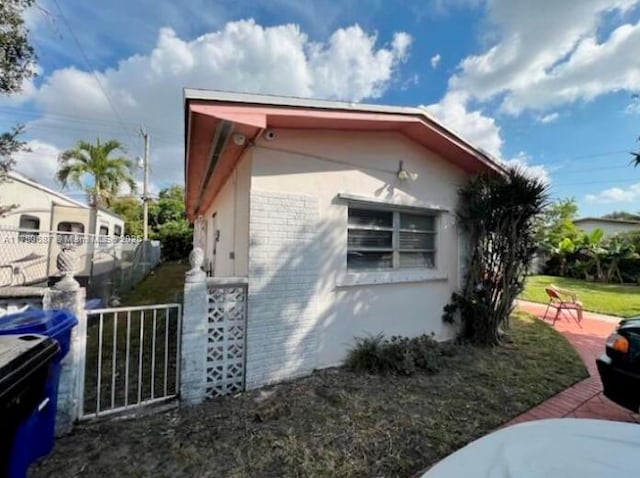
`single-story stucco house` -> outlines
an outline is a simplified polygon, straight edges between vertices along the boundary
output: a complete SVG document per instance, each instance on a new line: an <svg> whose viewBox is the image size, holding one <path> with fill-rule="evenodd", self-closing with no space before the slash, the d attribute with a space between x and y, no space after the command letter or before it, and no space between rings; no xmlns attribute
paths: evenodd
<svg viewBox="0 0 640 478"><path fill-rule="evenodd" d="M457 189L471 174L502 171L501 166L485 153L431 118L423 109L360 104L202 90L185 89L186 203L189 220L195 223L194 246L204 249L206 271L215 278L245 278L248 284L248 307L246 329L246 388L251 388L341 363L356 337L374 334L413 336L432 332L439 340L451 337L454 331L441 320L443 308L460 285L466 250L455 220Z"/></svg>
<svg viewBox="0 0 640 478"><path fill-rule="evenodd" d="M610 237L622 233L635 232L640 231L640 221L632 220L608 218L588 217L583 217L574 221L574 224L580 229L587 233L590 233L597 229L600 229L604 231L605 237Z"/></svg>

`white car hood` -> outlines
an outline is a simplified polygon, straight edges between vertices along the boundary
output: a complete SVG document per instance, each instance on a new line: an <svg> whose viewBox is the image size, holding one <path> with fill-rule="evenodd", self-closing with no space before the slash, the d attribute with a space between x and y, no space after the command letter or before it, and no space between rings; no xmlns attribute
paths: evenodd
<svg viewBox="0 0 640 478"><path fill-rule="evenodd" d="M602 420L578 419L551 419L524 423L499 430L469 444L441 461L424 474L423 478L613 478L640 478L640 425Z"/></svg>

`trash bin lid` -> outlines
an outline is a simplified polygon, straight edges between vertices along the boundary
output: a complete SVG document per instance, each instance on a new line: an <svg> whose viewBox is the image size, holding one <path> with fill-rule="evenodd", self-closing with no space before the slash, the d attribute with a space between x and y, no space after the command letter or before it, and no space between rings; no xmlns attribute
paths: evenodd
<svg viewBox="0 0 640 478"><path fill-rule="evenodd" d="M48 337L33 334L25 335L12 335L0 336L0 403L10 398L17 388L25 385L25 381L51 362L59 351L60 346L56 341Z"/></svg>
<svg viewBox="0 0 640 478"><path fill-rule="evenodd" d="M11 334L38 334L51 335L51 331L60 327L64 327L71 328L77 324L77 320L74 315L65 310L41 310L35 308L12 314L8 314L0 318L0 335Z"/></svg>

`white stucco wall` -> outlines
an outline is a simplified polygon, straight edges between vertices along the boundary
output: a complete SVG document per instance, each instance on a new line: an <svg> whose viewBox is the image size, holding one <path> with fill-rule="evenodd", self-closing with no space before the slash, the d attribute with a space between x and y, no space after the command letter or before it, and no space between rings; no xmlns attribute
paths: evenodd
<svg viewBox="0 0 640 478"><path fill-rule="evenodd" d="M206 213L203 217L204 225L200 222L196 224L194 239L197 244L205 250L205 264L207 268L215 261L214 277L228 277L247 276L248 270L249 212L249 192L251 180L252 152L247 150ZM216 228L220 232L217 240L215 259L213 254Z"/></svg>
<svg viewBox="0 0 640 478"><path fill-rule="evenodd" d="M576 223L577 227L587 233L590 233L596 229L602 229L607 237L609 237L620 233L624 233L636 231L640 231L640 224L622 223L597 221L595 220L587 220Z"/></svg>
<svg viewBox="0 0 640 478"><path fill-rule="evenodd" d="M401 135L392 133L370 133L276 130L276 139L272 141L261 139L253 150L251 194L249 266L249 318L247 344L247 386L251 387L339 363L353 343L353 337L379 333L410 336L434 332L439 339L449 338L453 331L441 321L442 309L459 283L459 243L454 218L458 186L465 178L464 172ZM337 196L346 193L383 201L436 206L448 210L439 215L437 243L437 270L401 270L385 273L347 273L347 202ZM400 182L395 175L401 159L406 170L418 173L418 180Z"/></svg>

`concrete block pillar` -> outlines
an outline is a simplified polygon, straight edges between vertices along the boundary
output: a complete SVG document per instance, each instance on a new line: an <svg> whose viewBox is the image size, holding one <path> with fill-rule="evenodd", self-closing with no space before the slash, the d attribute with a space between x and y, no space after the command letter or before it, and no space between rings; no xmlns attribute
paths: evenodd
<svg viewBox="0 0 640 478"><path fill-rule="evenodd" d="M208 297L207 278L202 268L204 257L202 249L195 247L189 255L191 269L186 274L184 290L184 299L181 342L181 372L180 395L181 402L188 405L201 403L206 397L206 378L208 327Z"/></svg>
<svg viewBox="0 0 640 478"><path fill-rule="evenodd" d="M61 372L58 393L58 402L56 422L56 435L60 436L70 432L77 417L81 397L79 392L81 380L85 377L81 361L86 345L86 338L87 318L85 308L86 292L73 277L77 269L78 259L73 248L62 249L57 258L57 268L62 274L62 279L51 288L45 291L43 299L43 309L66 309L76 316L78 324L72 331L70 348L69 352L63 360L61 366Z"/></svg>

